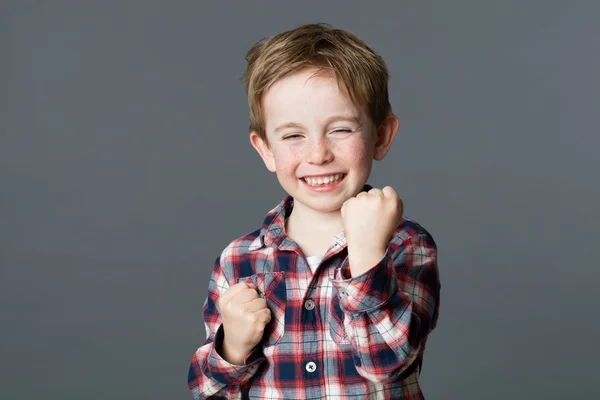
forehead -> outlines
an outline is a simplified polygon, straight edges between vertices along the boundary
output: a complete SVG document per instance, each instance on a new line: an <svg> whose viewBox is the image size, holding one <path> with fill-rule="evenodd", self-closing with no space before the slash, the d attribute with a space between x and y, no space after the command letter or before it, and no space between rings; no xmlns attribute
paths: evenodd
<svg viewBox="0 0 600 400"><path fill-rule="evenodd" d="M325 120L333 115L345 116L362 119L361 110L355 106L345 91L340 89L336 80L330 73L320 72L316 69L305 69L292 74L275 82L264 95L263 102L263 108L267 130L280 122L293 122L306 124L315 123Z"/></svg>

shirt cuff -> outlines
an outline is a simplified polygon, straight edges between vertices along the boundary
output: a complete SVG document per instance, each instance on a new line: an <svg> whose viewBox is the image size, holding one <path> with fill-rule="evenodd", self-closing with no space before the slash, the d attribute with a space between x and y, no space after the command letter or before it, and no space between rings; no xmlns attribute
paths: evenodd
<svg viewBox="0 0 600 400"><path fill-rule="evenodd" d="M216 333L215 339L207 360L204 366L204 374L225 385L238 385L243 383L252 378L259 368L261 363L265 360L260 350L259 346L256 346L244 360L244 365L240 366L231 364L220 355L223 342L223 328L221 324Z"/></svg>
<svg viewBox="0 0 600 400"><path fill-rule="evenodd" d="M340 267L335 271L334 279L331 280L332 285L337 289L342 310L352 313L363 313L381 307L398 289L398 284L389 247L388 247L383 257L374 267L360 275L352 278L350 274L350 269L348 256L344 261Z"/></svg>

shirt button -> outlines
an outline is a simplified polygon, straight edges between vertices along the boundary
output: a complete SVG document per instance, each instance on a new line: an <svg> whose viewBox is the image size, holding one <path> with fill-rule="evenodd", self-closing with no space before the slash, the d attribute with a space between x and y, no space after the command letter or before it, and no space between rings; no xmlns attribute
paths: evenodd
<svg viewBox="0 0 600 400"><path fill-rule="evenodd" d="M342 297L348 297L348 294L346 290L345 289L341 289L340 288L339 293Z"/></svg>
<svg viewBox="0 0 600 400"><path fill-rule="evenodd" d="M313 310L315 306L314 300L308 299L305 303L304 305L307 310Z"/></svg>
<svg viewBox="0 0 600 400"><path fill-rule="evenodd" d="M316 369L316 365L315 363L311 361L306 364L306 371L310 372L311 373L315 371Z"/></svg>

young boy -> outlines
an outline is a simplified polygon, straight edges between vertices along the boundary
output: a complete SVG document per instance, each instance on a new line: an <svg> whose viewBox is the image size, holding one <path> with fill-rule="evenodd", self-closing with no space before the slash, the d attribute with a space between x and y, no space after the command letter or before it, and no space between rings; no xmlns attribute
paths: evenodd
<svg viewBox="0 0 600 400"><path fill-rule="evenodd" d="M230 243L216 260L203 310L208 340L194 353L187 380L194 398L259 399L424 399L418 381L428 334L437 326L440 290L436 244L428 232L416 222L403 217L403 204L393 188L376 189L366 184L374 160L382 160L392 145L399 123L388 102L388 72L385 63L366 44L348 32L322 24L310 24L288 31L256 44L247 55L248 66L244 76L250 110L250 140L267 167L275 175L288 195L267 214L262 227Z"/></svg>

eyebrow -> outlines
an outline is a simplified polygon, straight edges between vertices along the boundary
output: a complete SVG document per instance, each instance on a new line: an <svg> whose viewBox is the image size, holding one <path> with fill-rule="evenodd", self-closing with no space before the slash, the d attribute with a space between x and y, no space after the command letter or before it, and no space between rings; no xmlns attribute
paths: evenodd
<svg viewBox="0 0 600 400"><path fill-rule="evenodd" d="M341 121L345 121L352 122L358 124L362 123L359 117L354 115L336 115L338 116L333 116L329 118L326 122L327 126L328 125L335 122ZM274 132L277 133L287 128L299 128L301 129L305 127L301 124L293 122L288 122L280 125L275 128Z"/></svg>
<svg viewBox="0 0 600 400"><path fill-rule="evenodd" d="M303 125L297 123L291 122L286 123L282 124L275 128L275 133L277 133L287 128L303 128Z"/></svg>

